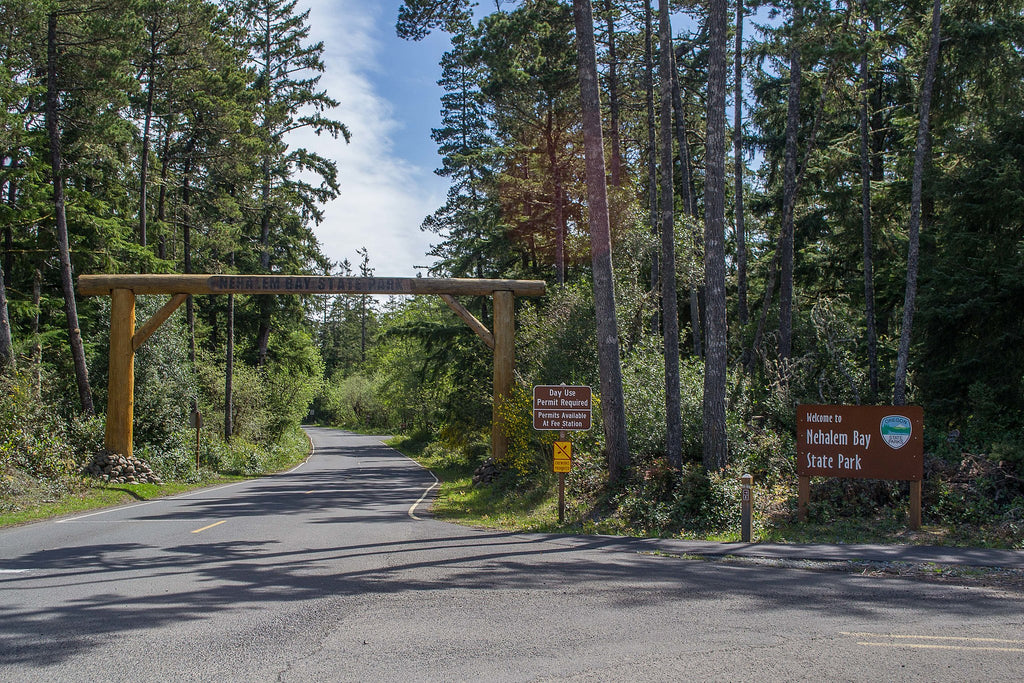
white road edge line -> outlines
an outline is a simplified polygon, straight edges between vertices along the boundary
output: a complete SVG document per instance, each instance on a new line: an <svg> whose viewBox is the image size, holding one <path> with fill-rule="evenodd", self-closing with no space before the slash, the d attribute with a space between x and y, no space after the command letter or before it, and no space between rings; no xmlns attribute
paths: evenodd
<svg viewBox="0 0 1024 683"><path fill-rule="evenodd" d="M410 518L416 521L423 521L423 518L416 515L416 509L427 497L433 489L439 486L440 482L434 473L416 461L397 450L389 446L382 441L378 441L384 446L394 451L430 474L434 481L431 485L427 487L419 498L409 509L407 513Z"/></svg>
<svg viewBox="0 0 1024 683"><path fill-rule="evenodd" d="M436 477L432 472L430 472L436 481L427 488L416 502L411 507L408 512L408 514L413 520L422 521L422 518L415 514L416 509L424 500L435 487L439 486L439 482Z"/></svg>

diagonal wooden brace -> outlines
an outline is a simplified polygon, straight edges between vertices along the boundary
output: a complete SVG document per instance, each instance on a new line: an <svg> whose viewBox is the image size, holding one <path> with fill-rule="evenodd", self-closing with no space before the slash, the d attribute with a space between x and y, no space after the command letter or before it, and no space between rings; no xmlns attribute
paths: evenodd
<svg viewBox="0 0 1024 683"><path fill-rule="evenodd" d="M492 351L495 347L495 342L493 334L467 309L463 306L449 294L441 294L440 296L445 303L478 335Z"/></svg>

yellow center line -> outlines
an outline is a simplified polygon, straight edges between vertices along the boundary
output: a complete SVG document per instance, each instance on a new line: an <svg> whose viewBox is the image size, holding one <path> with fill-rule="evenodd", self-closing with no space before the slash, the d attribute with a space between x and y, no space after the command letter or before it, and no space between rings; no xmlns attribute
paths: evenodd
<svg viewBox="0 0 1024 683"><path fill-rule="evenodd" d="M945 650L968 651L987 651L1010 652L1024 652L1024 648L997 647L989 646L972 646L931 644L923 643L888 643L858 642L857 644L862 646L877 647L904 648Z"/></svg>
<svg viewBox="0 0 1024 683"><path fill-rule="evenodd" d="M193 534L201 532L225 523L228 520L222 520L209 525L192 531Z"/></svg>
<svg viewBox="0 0 1024 683"><path fill-rule="evenodd" d="M317 490L312 490L304 492L304 495L307 495L312 494L317 492Z"/></svg>
<svg viewBox="0 0 1024 683"><path fill-rule="evenodd" d="M921 640L950 641L981 643L991 643L1014 644L1024 645L1024 640L1016 640L992 638L970 637L939 636L901 634L872 633L866 632L840 632L841 635L868 638L911 639Z"/></svg>

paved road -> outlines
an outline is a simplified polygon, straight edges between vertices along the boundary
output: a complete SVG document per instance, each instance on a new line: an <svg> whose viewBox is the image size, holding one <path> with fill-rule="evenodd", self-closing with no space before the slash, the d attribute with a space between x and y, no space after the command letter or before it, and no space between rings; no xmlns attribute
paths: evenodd
<svg viewBox="0 0 1024 683"><path fill-rule="evenodd" d="M1024 595L835 573L704 562L648 552L652 545L613 539L509 534L463 528L432 520L415 504L433 483L432 475L371 438L311 428L317 451L304 466L283 475L0 532L0 681L96 681L567 680L720 680L756 677L761 680L1020 680L1024 665Z"/></svg>

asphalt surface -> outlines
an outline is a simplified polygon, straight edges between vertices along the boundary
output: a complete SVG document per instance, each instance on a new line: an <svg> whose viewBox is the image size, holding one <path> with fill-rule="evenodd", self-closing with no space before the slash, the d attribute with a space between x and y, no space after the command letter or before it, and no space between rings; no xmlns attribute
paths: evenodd
<svg viewBox="0 0 1024 683"><path fill-rule="evenodd" d="M723 680L744 677L802 680L1020 680L1024 665L1024 594L1009 590L703 561L693 557L730 555L784 559L839 559L928 562L1021 568L1019 552L875 546L764 546L505 533L459 527L428 518L433 475L371 438L311 428L316 454L290 473L169 498L0 531L0 681L129 681L168 680L236 681L500 680Z"/></svg>

